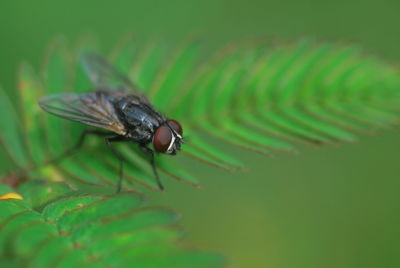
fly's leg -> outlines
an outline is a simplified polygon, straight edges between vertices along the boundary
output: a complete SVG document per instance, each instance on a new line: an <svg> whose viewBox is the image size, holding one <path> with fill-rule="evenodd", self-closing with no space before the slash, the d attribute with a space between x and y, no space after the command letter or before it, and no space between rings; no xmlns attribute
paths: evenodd
<svg viewBox="0 0 400 268"><path fill-rule="evenodd" d="M162 184L157 171L155 162L154 157L154 151L146 146L145 144L140 144L140 147L143 152L149 155L150 159L150 163L153 170L153 172L155 176L157 184L160 190L163 191L164 189L164 188Z"/></svg>
<svg viewBox="0 0 400 268"><path fill-rule="evenodd" d="M101 131L99 130L87 129L82 132L78 141L74 146L70 148L65 151L60 155L54 159L53 159L46 164L54 164L65 158L71 155L77 151L84 143L85 139L88 135L103 136L110 136L114 135L114 134L110 132Z"/></svg>
<svg viewBox="0 0 400 268"><path fill-rule="evenodd" d="M83 144L85 140L85 139L89 134L97 136L110 136L114 135L113 133L104 131L89 129L87 129L83 131L77 143L74 147L70 148L73 150L76 150L80 148Z"/></svg>
<svg viewBox="0 0 400 268"><path fill-rule="evenodd" d="M82 133L77 143L72 147L63 152L62 154L54 158L49 160L44 163L44 166L49 165L56 164L60 161L76 152L83 144L86 137L88 134L99 136L109 136L116 135L113 133L104 131L89 129L85 129ZM20 177L24 176L30 171L31 171L35 170L41 166L38 165L31 167L22 170L15 175Z"/></svg>
<svg viewBox="0 0 400 268"><path fill-rule="evenodd" d="M121 189L123 173L123 162L124 160L119 152L113 147L111 143L113 142L122 141L127 141L127 140L124 136L120 136L108 137L106 136L111 136L116 135L113 133L99 130L87 129L82 132L82 133L78 141L74 146L67 150L61 155L55 159L51 161L52 164L57 162L63 159L64 158L69 156L77 151L84 143L85 139L88 135L101 136L106 137L105 140L106 143L111 150L116 156L120 162L119 167L119 178L117 186L117 193L119 193Z"/></svg>
<svg viewBox="0 0 400 268"><path fill-rule="evenodd" d="M117 142L126 141L128 140L124 137L122 136L114 136L116 137L106 138L105 137L105 141L108 146L110 149L118 159L119 161L119 178L116 192L118 193L121 191L123 175L123 165L124 159L120 152L117 151L112 145L113 142Z"/></svg>

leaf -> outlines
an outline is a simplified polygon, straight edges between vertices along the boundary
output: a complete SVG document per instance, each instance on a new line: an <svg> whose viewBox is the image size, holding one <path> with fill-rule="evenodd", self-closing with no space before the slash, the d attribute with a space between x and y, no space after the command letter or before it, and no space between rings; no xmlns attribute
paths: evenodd
<svg viewBox="0 0 400 268"><path fill-rule="evenodd" d="M389 127L399 122L400 86L399 70L372 55L363 53L359 48L331 43L320 43L307 39L291 42L274 44L262 41L237 43L210 50L205 42L184 41L179 44L168 43L161 40L141 41L129 39L118 44L109 58L147 94L157 108L169 117L182 122L187 143L182 146L182 155L228 171L243 169L243 163L228 152L220 149L219 145L224 142L263 154L270 155L277 151L296 152L296 143L319 145L356 142L358 133L372 133L381 127ZM23 167L22 174L31 177L43 177L58 181L65 181L80 189L87 187L99 189L114 187L118 179L119 163L101 139L89 138L80 151L57 162L51 161L76 143L85 126L49 115L38 108L37 99L43 95L67 91L83 92L91 90L91 85L78 61L80 54L92 47L91 43L81 44L77 52L70 52L61 40L50 47L44 68L36 73L26 64L21 67L19 75L19 85L21 112L17 113L3 92L0 102L5 132L0 134L0 144L5 148L7 164L0 165L1 174L10 174ZM143 186L154 190L158 190L148 159L134 144L120 144L117 148L127 161L124 165L124 189L137 189ZM156 160L163 177L168 176L199 188L199 181L185 166L172 157L159 155Z"/></svg>
<svg viewBox="0 0 400 268"><path fill-rule="evenodd" d="M12 164L12 166L19 166L23 167L29 164L29 160L25 152L24 142L22 138L21 123L7 96L4 91L0 87L0 110L2 114L3 118L1 121L1 126L2 130L0 133L0 143L8 157L4 157L4 159L8 159Z"/></svg>
<svg viewBox="0 0 400 268"><path fill-rule="evenodd" d="M188 247L182 245L181 234L175 226L178 218L174 212L167 209L154 207L143 207L141 196L131 192L127 192L116 195L101 195L81 194L66 188L64 184L58 183L44 184L37 182L25 186L25 191L31 193L30 200L0 200L0 258L9 263L17 263L19 267L23 266L36 267L70 267L74 265L96 267L186 267L221 267L224 261L220 256ZM52 197L44 200L42 194L54 188ZM46 190L38 191L38 185ZM54 189L65 189L60 191Z"/></svg>

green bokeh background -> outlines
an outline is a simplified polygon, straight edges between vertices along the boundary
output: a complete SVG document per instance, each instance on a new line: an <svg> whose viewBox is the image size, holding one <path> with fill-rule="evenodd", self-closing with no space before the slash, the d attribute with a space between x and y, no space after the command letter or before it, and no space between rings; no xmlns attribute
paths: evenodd
<svg viewBox="0 0 400 268"><path fill-rule="evenodd" d="M300 147L301 155L278 154L276 158L267 158L226 146L246 163L249 170L243 173L227 174L213 168L193 165L193 170L202 175L205 189L200 191L173 181L165 181L168 190L166 194L147 193L151 203L169 205L183 214L182 222L185 227L189 241L201 247L225 253L230 262L229 267L325 267L400 267L400 195L399 156L400 134L398 129L382 130L378 136L362 136L358 144L345 144L338 147L326 147L318 148ZM392 0L378 1L319 1L315 0L287 1L230 1L226 0L180 1L96 1L92 0L80 1L27 1L15 0L0 2L0 83L13 95L17 65L23 60L29 61L36 67L40 66L46 45L56 36L62 34L72 41L87 33L96 36L104 48L108 49L124 34L132 32L140 36L165 36L176 40L194 34L210 40L222 41L262 35L272 35L285 38L311 36L326 40L354 42L395 63L400 58L400 2Z"/></svg>

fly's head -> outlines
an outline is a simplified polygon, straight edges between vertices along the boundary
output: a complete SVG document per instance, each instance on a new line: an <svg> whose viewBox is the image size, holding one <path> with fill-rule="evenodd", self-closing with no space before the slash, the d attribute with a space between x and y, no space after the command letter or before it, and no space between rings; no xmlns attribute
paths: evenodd
<svg viewBox="0 0 400 268"><path fill-rule="evenodd" d="M180 149L181 145L183 142L183 136L182 138L183 131L180 123L175 120L170 119L165 121L165 123L158 127L155 132L153 138L153 145L156 151L160 153L170 154L171 155L175 155Z"/></svg>

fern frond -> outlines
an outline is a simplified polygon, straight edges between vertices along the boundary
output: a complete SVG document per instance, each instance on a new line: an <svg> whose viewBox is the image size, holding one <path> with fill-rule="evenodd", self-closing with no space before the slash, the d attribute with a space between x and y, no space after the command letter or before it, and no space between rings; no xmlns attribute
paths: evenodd
<svg viewBox="0 0 400 268"><path fill-rule="evenodd" d="M10 267L5 264L14 263L16 267L169 267L221 267L223 259L218 255L183 246L181 241L182 235L176 225L178 217L173 211L165 208L142 206L142 196L129 192L116 195L94 194L72 191L67 185L60 183L44 183L31 181L19 190L25 200L11 199L0 200L0 263L2 267ZM11 191L2 185L0 193Z"/></svg>
<svg viewBox="0 0 400 268"><path fill-rule="evenodd" d="M284 44L270 44L263 42L232 44L213 52L201 43L188 42L177 45L163 42L138 42L131 40L118 46L109 59L123 72L127 73L146 93L156 108L171 118L181 121L184 127L184 135L190 137L182 149L182 154L226 170L242 169L242 163L233 156L214 145L216 141L227 142L263 154L271 154L275 151L296 152L295 143L320 145L357 141L357 133L371 133L377 128L391 126L399 121L400 82L398 69L355 47L303 40ZM66 91L83 92L90 90L91 86L78 61L79 50L76 54L69 51L59 42L49 52L45 66L38 75L27 65L22 66L19 75L19 85L21 116L17 115L6 97L2 96L0 103L2 116L8 120L2 122L5 132L0 133L0 143L6 150L12 171L23 167L31 175L48 177L78 185L114 185L117 179L118 161L95 140L90 140L85 149L57 165L42 165L74 144L84 127L49 115L38 109L37 100L44 95ZM118 148L129 163L125 165L126 187L137 188L138 184L157 189L152 172L147 161L134 145L124 144ZM196 186L200 183L172 157L162 156L156 159L164 174ZM11 172L2 167L2 173ZM39 169L31 169L37 166L43 167Z"/></svg>

